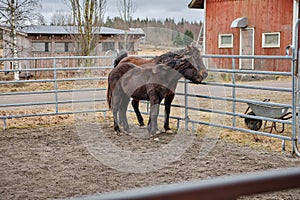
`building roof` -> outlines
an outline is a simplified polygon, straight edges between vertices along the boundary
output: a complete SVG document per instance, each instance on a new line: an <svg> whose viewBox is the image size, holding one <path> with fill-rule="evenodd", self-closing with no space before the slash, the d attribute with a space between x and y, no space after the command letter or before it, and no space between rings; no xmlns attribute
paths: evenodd
<svg viewBox="0 0 300 200"><path fill-rule="evenodd" d="M23 29L22 31L28 34L37 34L41 35L45 34L50 35L63 35L74 34L78 34L78 30L76 26L55 26L43 25L40 25L36 26L29 26ZM124 30L106 27L101 27L100 30L96 27L94 27L94 33L104 35L120 35L125 34L126 31ZM126 34L137 35L145 35L144 31L142 29L138 29L138 31L135 29L130 30L126 32L128 33Z"/></svg>
<svg viewBox="0 0 300 200"><path fill-rule="evenodd" d="M8 32L12 31L11 30L11 29L9 25L0 23L0 31L1 29ZM17 30L17 34L20 35L26 36L26 33L25 33L18 31Z"/></svg>
<svg viewBox="0 0 300 200"><path fill-rule="evenodd" d="M204 9L204 0L192 0L188 5L189 8Z"/></svg>

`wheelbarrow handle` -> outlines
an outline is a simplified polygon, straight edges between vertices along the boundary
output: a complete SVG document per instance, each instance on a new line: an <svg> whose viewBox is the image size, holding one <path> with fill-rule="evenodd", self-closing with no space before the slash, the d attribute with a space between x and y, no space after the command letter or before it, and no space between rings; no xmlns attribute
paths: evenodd
<svg viewBox="0 0 300 200"><path fill-rule="evenodd" d="M263 102L270 102L272 100L268 99L264 99Z"/></svg>
<svg viewBox="0 0 300 200"><path fill-rule="evenodd" d="M278 119L286 120L290 119L294 116L292 116L292 112L289 112L285 114ZM296 116L298 116L298 113L296 113Z"/></svg>
<svg viewBox="0 0 300 200"><path fill-rule="evenodd" d="M248 110L249 112L250 107L249 105L244 113L245 114L247 114Z"/></svg>

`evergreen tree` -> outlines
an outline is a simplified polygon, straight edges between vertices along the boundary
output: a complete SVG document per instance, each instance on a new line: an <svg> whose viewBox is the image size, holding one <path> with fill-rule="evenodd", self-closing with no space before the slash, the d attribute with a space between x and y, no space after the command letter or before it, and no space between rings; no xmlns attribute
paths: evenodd
<svg viewBox="0 0 300 200"><path fill-rule="evenodd" d="M180 46L183 45L183 41L181 37L179 32L177 32L177 34L175 38L174 43L176 46Z"/></svg>
<svg viewBox="0 0 300 200"><path fill-rule="evenodd" d="M183 44L185 45L189 45L193 42L194 36L191 30L186 30L184 34L183 40Z"/></svg>

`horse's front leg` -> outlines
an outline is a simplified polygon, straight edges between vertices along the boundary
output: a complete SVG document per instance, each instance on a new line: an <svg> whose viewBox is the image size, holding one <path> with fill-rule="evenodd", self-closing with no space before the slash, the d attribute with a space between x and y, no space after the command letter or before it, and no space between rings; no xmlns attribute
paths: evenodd
<svg viewBox="0 0 300 200"><path fill-rule="evenodd" d="M166 132L169 132L171 130L169 126L169 120L171 108L171 104L175 96L174 92L173 94L172 92L171 94L166 96L165 99L164 103L165 105L165 115L164 128Z"/></svg>
<svg viewBox="0 0 300 200"><path fill-rule="evenodd" d="M150 117L151 121L148 125L148 130L153 137L156 133L157 129L157 120L159 113L159 103L151 103L150 110Z"/></svg>
<svg viewBox="0 0 300 200"><path fill-rule="evenodd" d="M138 120L140 126L144 126L144 123L143 118L139 110L139 100L134 99L131 101L132 107L133 107L136 114L136 116Z"/></svg>

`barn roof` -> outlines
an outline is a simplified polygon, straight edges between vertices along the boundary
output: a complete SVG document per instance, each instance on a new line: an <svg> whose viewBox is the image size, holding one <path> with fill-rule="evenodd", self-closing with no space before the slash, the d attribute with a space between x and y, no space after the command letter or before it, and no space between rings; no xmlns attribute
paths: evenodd
<svg viewBox="0 0 300 200"><path fill-rule="evenodd" d="M188 5L189 8L204 9L204 0L192 0Z"/></svg>
<svg viewBox="0 0 300 200"><path fill-rule="evenodd" d="M55 35L63 35L74 34L78 34L78 30L76 26L55 26L43 25L40 25L36 26L29 26L23 29L22 31L28 34L41 34L41 35L45 34L50 35L48 34ZM125 34L125 30L118 29L106 27L101 27L100 29L96 27L93 29L94 33L104 35L118 35ZM137 35L144 35L145 33L141 30L130 30L126 32L128 33L126 34Z"/></svg>

